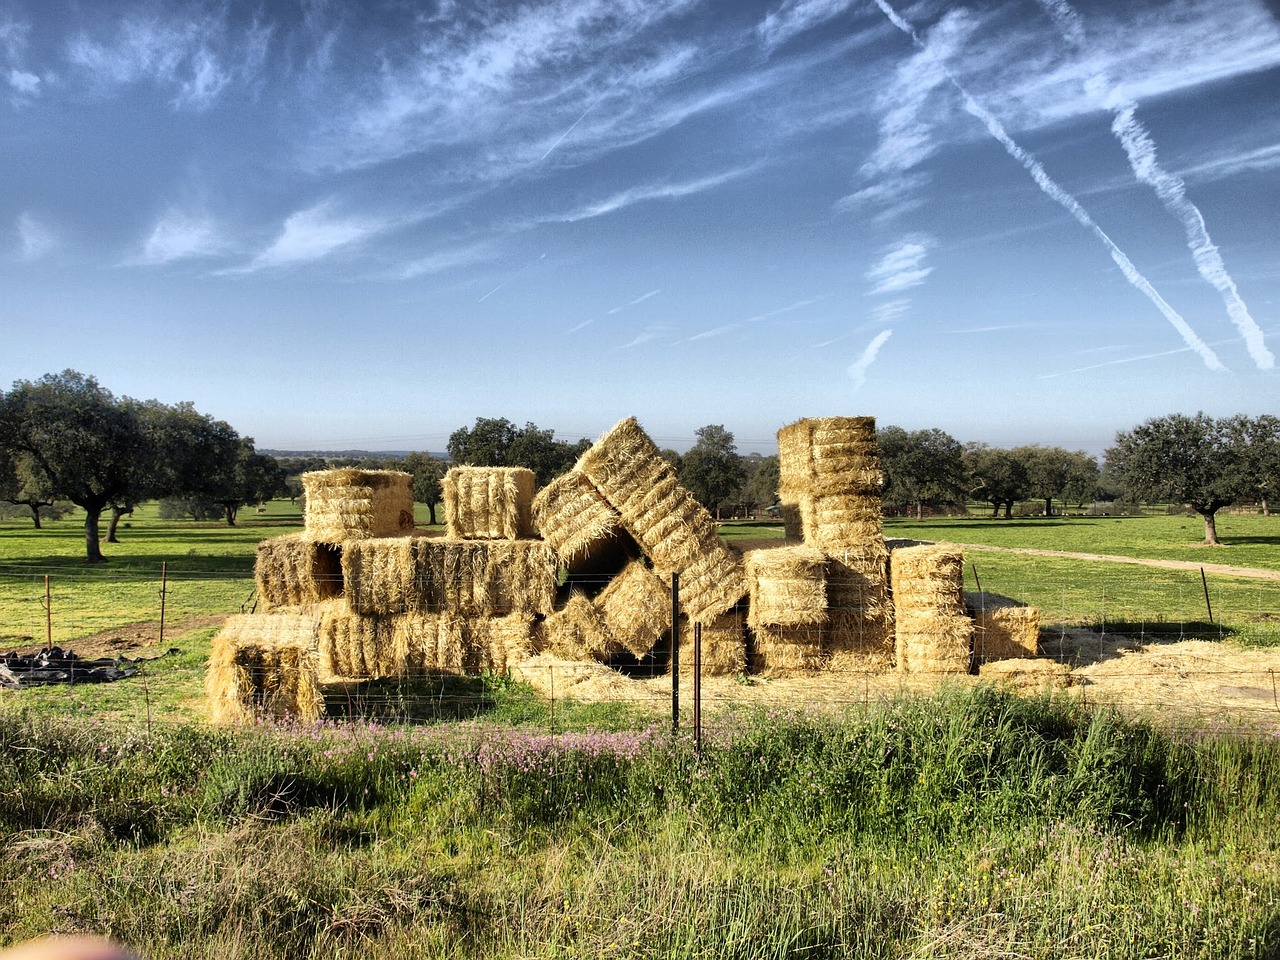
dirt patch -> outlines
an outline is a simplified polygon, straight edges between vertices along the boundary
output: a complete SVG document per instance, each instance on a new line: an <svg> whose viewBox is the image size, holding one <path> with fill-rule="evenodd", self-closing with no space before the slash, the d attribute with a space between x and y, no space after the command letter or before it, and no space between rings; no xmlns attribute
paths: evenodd
<svg viewBox="0 0 1280 960"><path fill-rule="evenodd" d="M65 649L73 650L82 659L93 659L118 656L130 656L160 643L160 621L154 620L121 625L99 633L79 638L64 644ZM166 647L175 638L189 630L220 626L226 618L225 614L190 617L165 623L165 641ZM43 643L32 643L29 638L26 642L13 645L12 649L20 654L29 654L43 648Z"/></svg>

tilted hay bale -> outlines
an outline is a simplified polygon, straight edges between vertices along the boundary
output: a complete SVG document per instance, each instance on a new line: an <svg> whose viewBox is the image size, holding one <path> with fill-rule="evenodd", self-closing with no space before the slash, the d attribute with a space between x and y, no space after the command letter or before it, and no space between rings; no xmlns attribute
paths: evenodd
<svg viewBox="0 0 1280 960"><path fill-rule="evenodd" d="M543 696L553 700L574 699L584 701L624 701L643 698L653 699L646 689L602 663L565 659L549 652L539 654L515 666L512 670L512 676L532 687Z"/></svg>
<svg viewBox="0 0 1280 960"><path fill-rule="evenodd" d="M344 602L330 601L319 606L319 656L322 676L347 679L394 676L402 672L403 664L398 662L395 635L395 617L367 616L351 612Z"/></svg>
<svg viewBox="0 0 1280 960"><path fill-rule="evenodd" d="M548 614L554 607L558 566L551 546L537 540L486 541L421 538L416 541L418 593L425 612L450 613L465 616L492 617L514 613L529 614Z"/></svg>
<svg viewBox="0 0 1280 960"><path fill-rule="evenodd" d="M639 560L633 560L605 588L594 601L602 613L606 627L612 637L638 658L643 658L670 628L672 605L669 585L659 578Z"/></svg>
<svg viewBox="0 0 1280 960"><path fill-rule="evenodd" d="M350 541L345 545L342 555L342 568L346 600L353 612L364 615L388 615L423 609L422 582L418 574L418 562L424 537L392 537Z"/></svg>
<svg viewBox="0 0 1280 960"><path fill-rule="evenodd" d="M889 559L895 615L896 650L899 669L913 673L969 673L973 634L973 622L966 613L963 601L963 551L958 547L946 544L928 544L894 550Z"/></svg>
<svg viewBox="0 0 1280 960"><path fill-rule="evenodd" d="M534 498L535 478L532 470L522 467L480 467L458 466L447 471L442 483L447 535L452 539L512 540L533 535L532 506Z"/></svg>
<svg viewBox="0 0 1280 960"><path fill-rule="evenodd" d="M821 625L792 625L784 626L763 624L752 631L755 657L752 667L754 671L773 676L777 676L823 669L826 662L823 639L825 627Z"/></svg>
<svg viewBox="0 0 1280 960"><path fill-rule="evenodd" d="M1039 638L1039 613L1037 609L998 594L965 592L963 598L967 611L974 621L974 658L976 663L982 664L997 660L1034 658L1038 652Z"/></svg>
<svg viewBox="0 0 1280 960"><path fill-rule="evenodd" d="M308 540L297 533L263 540L258 544L255 562L255 582L259 596L267 609L278 607L304 605L341 595L344 587L341 563L341 549L331 544Z"/></svg>
<svg viewBox="0 0 1280 960"><path fill-rule="evenodd" d="M743 554L749 599L749 623L754 629L763 624L784 625L822 624L827 621L826 559L821 552L811 547L801 545L750 550Z"/></svg>
<svg viewBox="0 0 1280 960"><path fill-rule="evenodd" d="M310 615L275 615L238 615L230 617L213 640L205 680L210 719L216 723L246 722L265 716L314 721L324 714L324 700L319 684L316 651L316 619Z"/></svg>
<svg viewBox="0 0 1280 960"><path fill-rule="evenodd" d="M306 472L302 476L306 499L304 536L309 539L332 543L342 543L348 540L403 535L412 531L414 524L411 474L401 471L345 469Z"/></svg>
<svg viewBox="0 0 1280 960"><path fill-rule="evenodd" d="M746 617L738 605L729 611L701 624L701 667L703 676L730 676L742 674L746 671ZM694 668L695 624L682 617L679 654L679 667L681 676L692 675Z"/></svg>
<svg viewBox="0 0 1280 960"><path fill-rule="evenodd" d="M535 630L535 617L522 614L513 614L508 616L464 620L465 629L469 631L470 647L474 652L474 660L471 666L472 672L506 674L535 654L534 636Z"/></svg>
<svg viewBox="0 0 1280 960"><path fill-rule="evenodd" d="M568 563L573 557L589 555L597 543L606 540L620 528L621 517L598 492L587 477L576 470L571 470L552 481L537 494L532 503L532 514L534 526L563 562Z"/></svg>
<svg viewBox="0 0 1280 960"><path fill-rule="evenodd" d="M545 651L568 660L589 660L604 663L626 649L610 633L602 611L594 602L583 594L575 591L570 596L564 606L546 618L542 628L542 640Z"/></svg>
<svg viewBox="0 0 1280 960"><path fill-rule="evenodd" d="M633 417L618 423L581 456L576 467L620 515L623 524L664 579L674 571L681 575L681 605L692 618L706 620L731 608L746 592L740 558L724 544L710 515L678 481L673 470Z"/></svg>

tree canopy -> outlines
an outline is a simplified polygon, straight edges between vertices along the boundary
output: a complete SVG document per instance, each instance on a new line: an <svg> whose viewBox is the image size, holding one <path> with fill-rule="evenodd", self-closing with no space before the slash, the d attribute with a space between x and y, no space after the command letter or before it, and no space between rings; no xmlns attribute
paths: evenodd
<svg viewBox="0 0 1280 960"><path fill-rule="evenodd" d="M446 447L453 464L479 466L508 467L522 466L533 470L537 484L542 486L571 469L577 459L590 445L590 441L581 440L573 444L554 439L554 430L540 428L530 421L520 428L505 418L477 418L472 428L458 428L450 436Z"/></svg>
<svg viewBox="0 0 1280 960"><path fill-rule="evenodd" d="M678 475L679 480L693 495L697 501L709 510L716 512L739 491L746 479L746 471L741 458L737 452L733 434L721 425L708 425L696 430L696 443L681 459Z"/></svg>
<svg viewBox="0 0 1280 960"><path fill-rule="evenodd" d="M909 432L898 426L887 426L876 432L884 481L881 497L884 509L889 512L902 512L913 506L918 517L923 515L923 507L964 501L967 491L967 479L962 445L944 431L935 428Z"/></svg>

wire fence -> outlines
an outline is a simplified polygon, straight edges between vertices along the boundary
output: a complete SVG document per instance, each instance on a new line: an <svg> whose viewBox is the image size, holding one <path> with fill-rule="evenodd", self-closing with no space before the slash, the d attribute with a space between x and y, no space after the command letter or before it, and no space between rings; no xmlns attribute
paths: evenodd
<svg viewBox="0 0 1280 960"><path fill-rule="evenodd" d="M999 678L1028 690L1058 689L1089 703L1118 703L1188 727L1280 731L1280 581L1118 566L1105 576L1061 582L1040 575L1021 579L966 569L966 588L1029 602L1040 610L1039 669L999 663L974 666L980 678ZM843 710L873 709L908 691L930 690L954 675L937 673L901 674L879 662L862 670L846 666L776 676L751 670L751 633L747 631L748 669L725 676L702 676L696 699L689 647L682 646L678 682L672 683L669 622L654 627L664 638L649 658L621 663L543 663L536 659L513 665L509 675L461 676L454 672L337 680L324 684L325 714L328 718L420 723L498 717L555 732L585 724L635 723L637 718L692 727L697 712L712 726L741 708ZM154 572L50 569L0 566L0 651L50 646L74 649L80 645L149 656L147 648L176 642L194 627L210 629L229 614L254 612L258 601L252 577L243 573L181 569L158 564Z"/></svg>

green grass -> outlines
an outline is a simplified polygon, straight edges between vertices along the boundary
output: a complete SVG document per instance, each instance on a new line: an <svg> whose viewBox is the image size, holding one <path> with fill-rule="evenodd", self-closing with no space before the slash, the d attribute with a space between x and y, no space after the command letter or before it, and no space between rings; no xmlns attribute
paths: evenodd
<svg viewBox="0 0 1280 960"><path fill-rule="evenodd" d="M143 728L60 723L26 714L0 714L0 944L52 930L96 932L124 940L154 960L181 957L577 957L844 958L934 957L1269 958L1280 952L1280 743L1221 738L1176 740L1146 725L1063 701L1029 700L980 688L891 703L838 720L746 712L715 732L701 755L659 730L549 738L503 727L208 730L188 725L149 736Z"/></svg>
<svg viewBox="0 0 1280 960"><path fill-rule="evenodd" d="M1064 517L1001 520L988 517L940 518L921 521L894 517L885 521L886 537L938 540L1006 547L1050 549L1074 552L1224 564L1280 571L1280 517L1219 513L1217 527L1222 547L1210 547L1203 544L1203 523L1198 516Z"/></svg>

